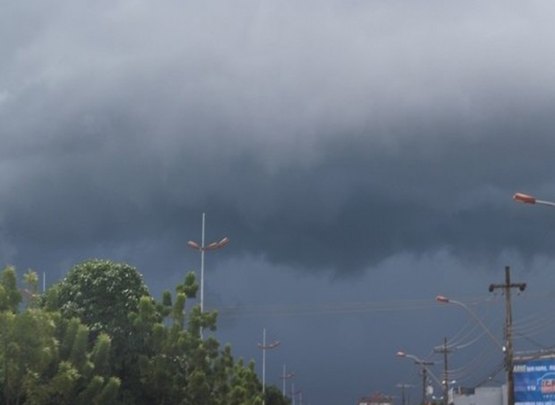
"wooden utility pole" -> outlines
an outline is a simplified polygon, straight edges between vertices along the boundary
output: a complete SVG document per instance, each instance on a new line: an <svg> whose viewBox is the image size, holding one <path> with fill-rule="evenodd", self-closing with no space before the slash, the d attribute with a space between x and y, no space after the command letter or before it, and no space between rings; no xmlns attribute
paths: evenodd
<svg viewBox="0 0 555 405"><path fill-rule="evenodd" d="M434 365L434 363L430 361L415 361L415 364L417 364L421 366L422 381L422 404L425 405L427 404L427 393L428 371L427 367L430 366Z"/></svg>
<svg viewBox="0 0 555 405"><path fill-rule="evenodd" d="M426 405L427 401L427 376L427 371L426 367L423 366L421 370L422 374L422 404L425 405Z"/></svg>
<svg viewBox="0 0 555 405"><path fill-rule="evenodd" d="M442 353L444 358L443 363L444 363L443 378L442 384L443 386L443 401L444 405L448 405L449 384L448 371L448 354L453 351L447 346L447 337L444 337L444 342L442 346L434 349L434 352L438 353Z"/></svg>
<svg viewBox="0 0 555 405"><path fill-rule="evenodd" d="M511 283L510 274L510 266L505 266L505 284L490 284L489 291L493 292L498 289L501 289L505 295L505 326L504 330L505 340L505 344L504 348L505 352L505 366L507 373L507 391L508 405L515 405L514 388L513 356L512 335L512 320L511 297L511 288L517 288L521 291L524 291L526 287L526 283Z"/></svg>

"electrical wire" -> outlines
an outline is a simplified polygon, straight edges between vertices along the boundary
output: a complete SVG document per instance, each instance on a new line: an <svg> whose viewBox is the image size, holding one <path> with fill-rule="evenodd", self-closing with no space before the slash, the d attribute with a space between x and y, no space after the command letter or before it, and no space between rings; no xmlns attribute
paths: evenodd
<svg viewBox="0 0 555 405"><path fill-rule="evenodd" d="M229 318L259 316L308 316L315 315L359 313L407 311L412 311L433 308L438 305L431 300L408 300L400 301L364 302L338 303L332 304L315 304L271 306L261 306L259 305L216 308L221 317Z"/></svg>

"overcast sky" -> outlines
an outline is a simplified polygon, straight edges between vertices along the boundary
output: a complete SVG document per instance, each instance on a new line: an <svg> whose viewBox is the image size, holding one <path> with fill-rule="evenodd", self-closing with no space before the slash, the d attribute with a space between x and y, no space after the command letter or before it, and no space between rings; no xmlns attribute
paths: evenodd
<svg viewBox="0 0 555 405"><path fill-rule="evenodd" d="M460 308L438 308L433 299L438 292L475 301L480 312L487 308L494 326L502 321L503 303L486 292L489 282L503 282L503 266L512 265L514 278L529 283L524 307L537 316L548 316L542 308L553 307L555 213L544 207L517 205L510 197L518 190L555 200L554 165L555 90L554 5L551 1L434 1L356 0L116 1L4 1L0 5L0 261L46 273L49 284L58 280L77 262L94 257L126 261L138 267L155 296L174 285L186 271L199 269L199 254L186 248L187 239L200 239L202 211L207 215L207 241L229 235L232 244L206 257L206 306L221 310L218 338L233 345L236 357L260 359L256 347L264 328L283 345L268 356L268 377L281 388L279 377L284 362L297 372L296 384L310 404L353 404L359 396L377 391L396 394L398 382L418 383L417 369L393 355L402 348L425 357L444 339L470 327ZM492 359L472 370L471 355L461 356L459 367L467 366L470 386L486 376L501 358L485 337L472 350L489 349Z"/></svg>

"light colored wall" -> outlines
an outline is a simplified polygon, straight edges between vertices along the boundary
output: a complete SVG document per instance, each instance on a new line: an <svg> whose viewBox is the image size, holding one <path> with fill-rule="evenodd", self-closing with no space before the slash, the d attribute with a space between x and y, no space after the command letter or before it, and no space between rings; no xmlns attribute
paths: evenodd
<svg viewBox="0 0 555 405"><path fill-rule="evenodd" d="M505 386L501 387L480 387L475 389L475 394L471 395L464 395L454 394L453 397L454 405L506 405L506 399L504 394Z"/></svg>

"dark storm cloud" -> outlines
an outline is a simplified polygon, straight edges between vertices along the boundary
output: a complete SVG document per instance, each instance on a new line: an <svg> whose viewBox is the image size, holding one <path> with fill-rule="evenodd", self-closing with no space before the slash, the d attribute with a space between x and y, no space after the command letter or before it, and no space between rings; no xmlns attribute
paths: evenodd
<svg viewBox="0 0 555 405"><path fill-rule="evenodd" d="M553 55L545 50L553 32L539 2L522 5L445 5L438 1L412 7L401 2L241 2L231 5L221 2L170 3L155 9L145 1L88 5L58 1L60 13L27 4L27 10L12 6L13 19L4 16L4 29L12 40L1 44L0 115L2 122L0 227L5 254L12 257L25 246L64 253L88 246L159 244L197 232L200 212L207 212L216 232L232 233L236 252L262 256L271 261L309 269L359 270L403 251L418 254L448 248L462 257L494 258L509 248L527 255L550 252L544 237L554 222L520 210L509 199L518 189L555 194L549 162L553 152ZM29 22L23 27L9 22L18 19Z"/></svg>
<svg viewBox="0 0 555 405"><path fill-rule="evenodd" d="M262 327L284 344L270 357L268 375L277 378L282 361L295 370L311 401L326 404L348 403L373 389L390 393L401 379L395 352L401 348L425 356L440 334L457 332L466 314L446 309L440 317L432 298L436 295L484 297L490 282L501 282L503 265L512 264L515 280L528 282L530 293L551 288L555 215L541 207L519 206L509 198L517 190L555 199L553 134L555 97L553 3L544 1L447 2L443 1L309 0L166 1L162 3L134 0L85 2L60 0L48 3L3 1L0 5L0 261L47 272L47 284L58 280L75 262L95 256L125 261L138 267L154 295L175 285L187 270L198 267L199 253L186 248L186 240L200 238L201 212L207 212L207 241L228 235L232 242L228 248L207 255L206 307L222 309L221 341L230 340L239 357L258 358ZM385 313L274 317L263 309L278 307L345 308L351 303L371 303L370 307L394 301L396 310ZM234 307L235 319L225 319L226 307ZM430 307L415 309L410 302L429 302ZM417 374L406 364L406 374L416 382ZM261 317L246 316L256 310ZM489 372L489 365L475 375Z"/></svg>

